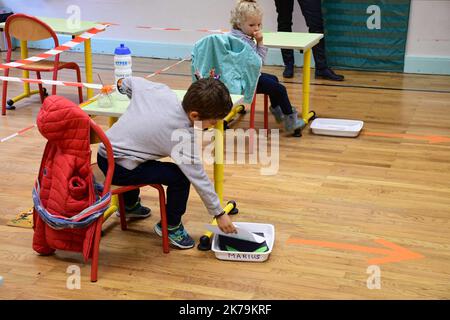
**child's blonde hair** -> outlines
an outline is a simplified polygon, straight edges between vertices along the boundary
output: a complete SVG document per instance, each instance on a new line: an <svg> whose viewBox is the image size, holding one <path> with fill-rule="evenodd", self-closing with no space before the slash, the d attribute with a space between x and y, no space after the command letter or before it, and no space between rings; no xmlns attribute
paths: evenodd
<svg viewBox="0 0 450 320"><path fill-rule="evenodd" d="M240 29L240 25L250 16L255 16L262 17L263 13L261 8L256 0L238 0L236 6L231 12L231 16L230 23L234 29Z"/></svg>

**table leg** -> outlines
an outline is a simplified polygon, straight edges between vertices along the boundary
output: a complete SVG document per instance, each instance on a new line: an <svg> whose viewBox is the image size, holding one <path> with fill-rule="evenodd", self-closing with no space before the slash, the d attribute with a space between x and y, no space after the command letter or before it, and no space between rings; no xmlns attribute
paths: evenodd
<svg viewBox="0 0 450 320"><path fill-rule="evenodd" d="M118 118L116 117L109 117L108 120L108 126L111 127L116 121L117 123Z"/></svg>
<svg viewBox="0 0 450 320"><path fill-rule="evenodd" d="M85 49L85 62L86 82L89 83L93 83L93 73L92 58L92 54L91 39L87 39L84 43ZM93 98L94 94L93 89L89 88L87 88L87 99ZM117 120L117 118L110 117L109 120L109 127L111 127Z"/></svg>
<svg viewBox="0 0 450 320"><path fill-rule="evenodd" d="M39 90L30 90L30 84L25 82L24 84L23 82L23 92L17 96L11 99L14 103L24 98L26 98L34 94L35 94L39 93ZM21 55L21 59L23 59L28 58L28 54L27 41L21 39L20 43ZM29 71L27 70L23 70L22 73L22 77L25 78L29 78Z"/></svg>
<svg viewBox="0 0 450 320"><path fill-rule="evenodd" d="M214 182L215 190L219 198L222 208L223 206L223 191L224 169L224 120L219 120L215 127L215 150L214 173ZM212 231L208 231L200 238L200 242L198 246L199 250L207 251L211 249L211 239L213 235ZM235 208L235 203L229 202L224 209L225 213L228 214ZM217 225L217 221L215 217L210 224Z"/></svg>
<svg viewBox="0 0 450 320"><path fill-rule="evenodd" d="M89 83L93 83L93 77L92 58L91 39L88 39L84 41L85 68L86 76L86 82ZM87 90L87 98L89 99L93 97L93 89L89 88Z"/></svg>
<svg viewBox="0 0 450 320"><path fill-rule="evenodd" d="M106 211L104 212L103 219L105 221L114 213L118 210L118 202L117 195L113 195L111 198L111 202L110 205Z"/></svg>
<svg viewBox="0 0 450 320"><path fill-rule="evenodd" d="M309 109L309 97L310 89L311 57L311 49L307 49L304 53L303 74L303 87L302 85L303 93L303 100L302 113L302 117L306 124L315 115L314 112L310 112Z"/></svg>
<svg viewBox="0 0 450 320"><path fill-rule="evenodd" d="M20 41L21 55L21 59L25 59L29 56L28 55L27 41L23 40ZM23 93L28 96L30 92L30 88L29 83L24 83L23 86L24 90ZM29 78L29 72L28 70L24 70L22 71L23 77L25 79Z"/></svg>
<svg viewBox="0 0 450 320"><path fill-rule="evenodd" d="M244 105L240 104L241 105L233 106L232 110L228 114L223 120L227 123L231 122L237 115L239 113L245 110Z"/></svg>
<svg viewBox="0 0 450 320"><path fill-rule="evenodd" d="M215 150L214 173L214 182L215 190L219 198L221 204L223 207L223 190L224 168L224 160L223 162L224 154L223 156L224 150L224 129L223 120L219 120L215 127Z"/></svg>

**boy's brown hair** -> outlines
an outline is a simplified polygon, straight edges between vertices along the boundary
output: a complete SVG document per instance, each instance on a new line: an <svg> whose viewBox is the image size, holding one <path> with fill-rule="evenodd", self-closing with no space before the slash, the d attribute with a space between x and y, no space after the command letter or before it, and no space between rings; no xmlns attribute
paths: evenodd
<svg viewBox="0 0 450 320"><path fill-rule="evenodd" d="M182 103L183 108L186 113L197 111L201 120L216 119L222 119L230 112L233 105L228 89L220 80L213 78L202 78L191 84L184 97Z"/></svg>

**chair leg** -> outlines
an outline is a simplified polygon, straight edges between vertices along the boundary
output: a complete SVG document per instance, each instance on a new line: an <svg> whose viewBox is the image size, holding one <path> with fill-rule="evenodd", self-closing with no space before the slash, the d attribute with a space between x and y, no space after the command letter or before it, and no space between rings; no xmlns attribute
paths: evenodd
<svg viewBox="0 0 450 320"><path fill-rule="evenodd" d="M2 115L6 115L6 109L7 91L7 86L8 82L7 81L3 81L3 85L2 104ZM5 69L4 74L5 77L9 76L9 69Z"/></svg>
<svg viewBox="0 0 450 320"><path fill-rule="evenodd" d="M119 212L120 216L121 228L123 230L127 230L127 225L126 218L125 213L126 215L125 208L125 204L123 196L123 194L118 194L119 204Z"/></svg>
<svg viewBox="0 0 450 320"><path fill-rule="evenodd" d="M42 84L40 82L38 85L39 89L40 99L41 99L41 103L43 103L45 98ZM37 79L41 80L41 75L39 71L36 71L36 75Z"/></svg>
<svg viewBox="0 0 450 320"><path fill-rule="evenodd" d="M165 193L164 189L162 185L155 185L154 187L158 189L159 193L160 210L161 214L161 225L162 231L163 251L165 253L169 253L169 249L168 228L166 206Z"/></svg>
<svg viewBox="0 0 450 320"><path fill-rule="evenodd" d="M81 74L80 69L78 65L76 65L75 69L77 78L77 82L80 83L81 83ZM78 87L79 103L81 104L83 102L83 98L82 87Z"/></svg>
<svg viewBox="0 0 450 320"><path fill-rule="evenodd" d="M96 282L98 277L98 269L99 251L99 247L101 238L101 234L103 221L103 217L101 217L97 220L96 231L95 229L93 248L91 267L91 282Z"/></svg>
<svg viewBox="0 0 450 320"><path fill-rule="evenodd" d="M250 116L250 125L249 144L249 153L252 154L253 154L254 139L255 129L255 119L256 99L256 94L255 94L251 105Z"/></svg>
<svg viewBox="0 0 450 320"><path fill-rule="evenodd" d="M56 68L53 72L53 80L56 81L57 79L57 75L58 71ZM52 88L52 95L56 95L56 85L53 85Z"/></svg>
<svg viewBox="0 0 450 320"><path fill-rule="evenodd" d="M252 102L251 106L250 115L250 129L254 129L255 127L255 118L256 100L256 93L255 95Z"/></svg>
<svg viewBox="0 0 450 320"><path fill-rule="evenodd" d="M268 95L264 94L264 129L266 129L266 137L268 134Z"/></svg>

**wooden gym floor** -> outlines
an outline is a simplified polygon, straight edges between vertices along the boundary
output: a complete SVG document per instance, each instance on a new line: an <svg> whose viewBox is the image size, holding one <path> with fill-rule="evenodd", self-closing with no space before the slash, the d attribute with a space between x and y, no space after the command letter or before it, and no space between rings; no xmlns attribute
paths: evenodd
<svg viewBox="0 0 450 320"><path fill-rule="evenodd" d="M450 299L450 76L345 71L346 81L337 83L312 79L311 92L311 108L320 117L364 120L365 126L358 138L343 138L314 135L305 128L302 138L286 137L281 130L279 173L272 176L260 176L260 165L226 165L224 200L236 200L241 213L234 220L274 224L276 232L276 240L270 259L263 263L228 262L216 259L212 251L202 252L195 249L184 251L173 249L166 255L162 253L161 240L152 230L159 217L156 191L147 188L143 192L143 203L153 208L153 216L145 220L130 223L128 232L121 231L118 219L114 215L106 222L100 248L99 282L89 283L90 265L83 262L80 254L59 251L52 257L39 257L31 248L33 230L6 226L8 221L32 206L31 189L37 174L45 142L36 127L0 144L0 274L4 279L0 292L0 299ZM40 106L39 96L16 103L17 109L0 118L0 139L33 125ZM192 190L187 212L183 220L187 229L197 242L210 218L196 193ZM151 80L165 83L174 88L185 89L190 83L190 63L185 62L162 75L155 76ZM295 107L301 107L301 69L296 69L295 78L284 81L281 76L282 67L264 67L265 71L278 75L285 84ZM386 257L387 249L377 239L387 241L415 253L410 260L382 263L370 260ZM134 58L134 76L145 76L174 62L168 60ZM100 74L104 83L113 83L112 56L94 55L94 72ZM67 269L71 264L81 267L81 290L66 289ZM381 289L369 289L367 283L373 263L380 268ZM57 93L77 102L76 89L59 87ZM66 53L63 59L77 61L83 67L83 56L78 53ZM257 106L257 127L262 127L262 97ZM18 94L22 86L11 82L8 98ZM248 113L235 127L248 128ZM74 75L69 71L61 73L61 79L73 81ZM97 121L106 129L107 120L97 117ZM278 127L271 116L270 128ZM208 165L207 170L212 178L212 166ZM95 73L93 82L99 82Z"/></svg>

